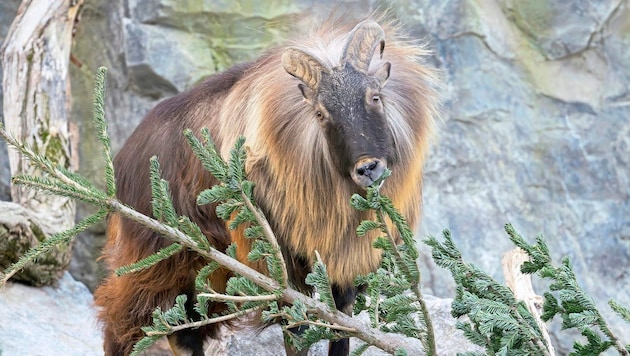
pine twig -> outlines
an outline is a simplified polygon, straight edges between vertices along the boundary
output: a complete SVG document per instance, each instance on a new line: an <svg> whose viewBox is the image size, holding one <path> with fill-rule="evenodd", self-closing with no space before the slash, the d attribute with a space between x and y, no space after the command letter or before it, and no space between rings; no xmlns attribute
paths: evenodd
<svg viewBox="0 0 630 356"><path fill-rule="evenodd" d="M316 261L313 270L307 277L305 281L308 284L316 288L320 295L320 300L324 301L332 311L338 312L334 299L330 281L327 271L326 265L324 264L318 251L315 249Z"/></svg>
<svg viewBox="0 0 630 356"><path fill-rule="evenodd" d="M271 245L274 252L274 256L280 265L281 266L282 278L281 287L285 288L288 284L288 273L286 264L276 237L269 223L262 212L253 203L245 193L241 190L241 196L246 206L253 215L254 215L258 225L262 227L265 238Z"/></svg>
<svg viewBox="0 0 630 356"><path fill-rule="evenodd" d="M182 250L182 246L177 243L173 243L161 249L157 252L149 256L131 264L117 268L114 272L118 277L125 274L134 273L143 270L151 266L156 264L158 262L166 259Z"/></svg>
<svg viewBox="0 0 630 356"><path fill-rule="evenodd" d="M630 356L630 351L623 344L617 335L611 330L609 326L605 321L604 317L601 314L598 309L595 309L597 317L600 321L598 325L600 329L610 340L613 344L613 346L618 352L622 356Z"/></svg>
<svg viewBox="0 0 630 356"><path fill-rule="evenodd" d="M96 74L95 79L94 92L93 96L94 100L93 116L97 131L97 135L102 145L102 154L105 164L104 171L105 169L106 191L108 196L113 198L116 194L116 190L115 179L110 140L105 119L105 106L104 102L105 84L107 73L107 68L103 67L99 67Z"/></svg>
<svg viewBox="0 0 630 356"><path fill-rule="evenodd" d="M427 352L428 355L437 355L437 349L435 343L435 332L432 323L431 317L429 313L428 308L422 294L420 284L421 284L419 272L417 279L411 277L414 275L404 262L404 258L399 250L398 250L396 242L390 229L385 220L383 209L379 209L376 211L378 221L392 245L392 250L401 267L410 280L411 284L411 288L416 297L416 299L420 305L420 310L423 316L424 323L426 328L426 337L421 337L420 339ZM417 267L418 260L416 260L415 262Z"/></svg>
<svg viewBox="0 0 630 356"><path fill-rule="evenodd" d="M145 334L149 337L169 335L178 331L193 328L198 328L207 325L224 322L230 320L235 319L256 311L262 308L262 306L257 306L255 307L239 311L233 313L212 318L210 318L194 322L191 322L181 325L172 326L168 325L168 332L154 331L150 331Z"/></svg>
<svg viewBox="0 0 630 356"><path fill-rule="evenodd" d="M85 201L91 204L99 206L98 202L103 201L106 196L97 188L92 184L81 177L53 163L45 157L38 154L29 147L21 143L14 137L5 131L4 127L0 123L0 135L8 144L16 149L23 155L27 157L34 166L58 180L66 189L60 186L55 192L54 187L45 187L43 183L40 189L49 190L62 195L65 194L71 194L73 198ZM34 185L34 181L30 182L24 177L18 175L18 179L14 177L15 182L28 184L31 183ZM43 178L29 177L39 179L43 182Z"/></svg>

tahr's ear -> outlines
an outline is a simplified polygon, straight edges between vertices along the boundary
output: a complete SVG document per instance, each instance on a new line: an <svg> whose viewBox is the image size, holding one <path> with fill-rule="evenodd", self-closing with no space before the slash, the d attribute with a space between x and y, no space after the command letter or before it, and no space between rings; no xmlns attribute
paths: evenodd
<svg viewBox="0 0 630 356"><path fill-rule="evenodd" d="M350 35L344 48L341 60L342 68L347 63L363 74L367 74L370 63L378 46L379 50L379 57L382 57L385 44L385 33L382 27L372 20L366 20L356 25Z"/></svg>
<svg viewBox="0 0 630 356"><path fill-rule="evenodd" d="M312 89L305 85L300 83L299 85L298 83L298 88L299 88L305 100L310 104L314 103L313 102L313 99L314 93L313 89Z"/></svg>
<svg viewBox="0 0 630 356"><path fill-rule="evenodd" d="M318 59L312 55L300 49L292 47L288 47L284 52L282 56L282 64L286 72L299 79L312 91L316 91L320 84L322 73L330 73L330 69ZM301 89L304 95L304 90Z"/></svg>
<svg viewBox="0 0 630 356"><path fill-rule="evenodd" d="M380 88L383 88L390 76L391 67L391 63L387 62L386 62L382 64L382 66L375 72L374 77L378 83Z"/></svg>

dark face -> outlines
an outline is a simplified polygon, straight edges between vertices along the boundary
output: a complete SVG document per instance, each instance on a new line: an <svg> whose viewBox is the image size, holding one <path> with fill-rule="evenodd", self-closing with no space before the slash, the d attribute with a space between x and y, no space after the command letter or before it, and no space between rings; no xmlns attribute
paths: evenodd
<svg viewBox="0 0 630 356"><path fill-rule="evenodd" d="M293 47L286 48L282 57L282 65L287 72L302 81L299 87L306 101L314 108L315 116L326 136L331 158L340 174L351 179L362 188L366 188L381 176L393 156L394 146L392 135L387 124L380 92L389 77L391 64L385 61L374 73L369 73L370 62L375 53L382 55L385 44L385 32L375 21L367 20L357 24L349 34L340 59L340 65L332 69L307 51Z"/></svg>
<svg viewBox="0 0 630 356"><path fill-rule="evenodd" d="M393 153L393 140L386 122L384 109L380 90L389 75L389 64L385 64L373 77L357 71L352 65L347 63L343 68L335 68L329 73L323 73L317 90L313 91L302 85L300 88L306 99L315 109L315 120L318 120L325 134L332 158L340 174L352 179L358 185L363 188L371 184L383 173Z"/></svg>

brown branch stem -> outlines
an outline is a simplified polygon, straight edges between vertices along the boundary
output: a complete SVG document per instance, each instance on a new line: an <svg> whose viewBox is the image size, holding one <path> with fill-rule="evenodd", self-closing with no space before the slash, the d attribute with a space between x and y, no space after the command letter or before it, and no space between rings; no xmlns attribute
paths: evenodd
<svg viewBox="0 0 630 356"><path fill-rule="evenodd" d="M334 330L350 333L356 333L357 331L356 329L343 326L339 325L328 324L320 322L308 320L297 322L289 324L287 327L291 327L291 328L304 325L311 325L325 327Z"/></svg>
<svg viewBox="0 0 630 356"><path fill-rule="evenodd" d="M278 300L281 298L273 294L269 295L245 296L235 296L218 293L198 293L197 296L200 297L205 297L209 298L213 300L222 301L228 301L240 303L246 302L265 301L271 301Z"/></svg>

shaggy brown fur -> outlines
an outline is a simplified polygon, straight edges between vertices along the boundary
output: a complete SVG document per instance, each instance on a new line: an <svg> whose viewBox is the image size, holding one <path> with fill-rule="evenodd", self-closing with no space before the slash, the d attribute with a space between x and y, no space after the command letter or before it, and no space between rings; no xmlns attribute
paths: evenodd
<svg viewBox="0 0 630 356"><path fill-rule="evenodd" d="M208 126L221 154L225 157L239 135L245 136L249 151L247 166L248 178L256 184L255 197L271 223L287 258L292 285L308 290L303 280L318 251L328 270L331 282L340 290L351 288L354 277L375 270L379 265L381 252L371 247L374 236L358 238L355 233L358 222L371 216L353 210L349 203L351 195L364 191L349 177L338 173L335 166L337 152L331 152L324 133L317 121L314 108L306 102L297 86L301 81L287 74L280 62L285 46L269 51L250 63L239 65L212 77L193 89L161 102L142 121L115 159L116 175L119 199L143 213L150 215L149 157L159 156L164 177L170 184L174 204L179 214L187 215L200 226L210 242L221 251L231 242L237 242L239 258L244 261L251 242L242 236L242 230L229 231L214 213L214 206L197 206L195 200L200 191L213 185L215 181L200 165L185 142L182 131L188 127L197 132ZM374 56L368 70L372 74L386 62L391 63L391 73L381 92L387 127L393 139L393 160L387 164L393 173L382 188L383 193L391 198L413 228L417 224L421 203L422 169L436 114L435 73L421 63L427 54L422 46L401 38L397 27L385 24L385 50L382 58ZM96 304L101 307L99 316L105 327L105 347L107 355L129 354L132 345L142 336L141 326L150 324L152 311L157 307L169 308L178 294L187 293L193 301L195 272L206 262L189 252L185 251L147 270L119 277L111 274L95 292ZM134 262L155 252L167 244L162 237L134 223L113 215L110 220L104 258L111 269ZM306 37L287 44L309 53L331 68L338 66L352 25L326 22ZM221 269L212 276L213 287L223 287L229 274ZM208 326L197 331L198 338L213 337L216 332L215 326ZM213 311L220 312L224 307L215 303Z"/></svg>

